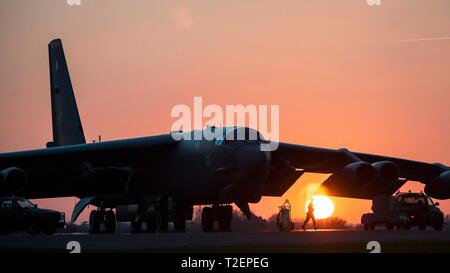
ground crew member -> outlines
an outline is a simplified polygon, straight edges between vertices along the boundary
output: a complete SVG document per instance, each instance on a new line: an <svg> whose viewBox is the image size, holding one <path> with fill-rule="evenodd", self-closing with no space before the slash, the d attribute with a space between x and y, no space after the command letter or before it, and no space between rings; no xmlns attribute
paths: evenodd
<svg viewBox="0 0 450 273"><path fill-rule="evenodd" d="M307 214L303 225L303 230L306 230L306 226L308 223L310 219L312 219L315 231L316 229L317 231L316 219L315 221L314 210L313 199L311 199L310 204L309 202Z"/></svg>

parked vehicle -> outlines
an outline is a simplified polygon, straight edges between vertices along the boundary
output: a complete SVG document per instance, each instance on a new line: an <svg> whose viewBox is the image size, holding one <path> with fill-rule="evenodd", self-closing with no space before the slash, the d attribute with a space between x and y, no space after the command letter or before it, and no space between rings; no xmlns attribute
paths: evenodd
<svg viewBox="0 0 450 273"><path fill-rule="evenodd" d="M427 226L433 227L436 230L442 230L444 222L444 214L438 207L440 203L434 203L431 198L423 193L411 193L413 192L402 193L398 192L395 196L388 196L384 195L380 196L375 196L372 201L372 209L373 213L367 213L362 215L361 222L366 230L374 230L376 226L383 225L389 230L392 230L395 226L398 229L409 229L416 226L421 230L425 230Z"/></svg>
<svg viewBox="0 0 450 273"><path fill-rule="evenodd" d="M6 197L0 198L0 235L6 235L13 231L24 230L33 235L37 235L42 231L46 234L51 234L55 233L57 228L63 228L65 225L65 214L57 211L39 208L28 200L20 197Z"/></svg>

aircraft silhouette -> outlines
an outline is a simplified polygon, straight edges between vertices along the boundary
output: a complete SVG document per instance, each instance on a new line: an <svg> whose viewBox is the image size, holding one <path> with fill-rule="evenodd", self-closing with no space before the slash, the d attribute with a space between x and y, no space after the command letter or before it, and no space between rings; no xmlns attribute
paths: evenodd
<svg viewBox="0 0 450 273"><path fill-rule="evenodd" d="M376 195L395 193L407 180L419 181L426 184L425 191L429 196L439 199L450 199L450 167L440 164L432 164L378 155L352 152L345 149L329 149L291 144L280 142L275 152L261 151L260 145L265 143L263 136L253 129L244 127L208 128L201 131L175 132L185 135L215 131L224 132L212 140L174 140L171 134L106 142L86 143L61 40L57 39L48 44L49 54L53 134L53 141L48 143L46 149L0 154L0 196L16 195L34 199L77 196L80 200L74 208L71 221L75 221L87 204L98 207L90 215L90 233L98 233L103 223L107 232L114 232L116 221L131 221L134 232L140 232L145 222L149 231L167 230L171 220L176 230L184 230L186 219L192 219L193 205L206 205L202 212L202 226L205 231L213 230L214 221L218 221L220 229L230 229L232 213L231 203L236 204L248 218L252 216L248 204L259 202L262 196L282 196L305 172L333 174L321 185L329 195L369 199ZM245 140L235 137L241 132L245 134ZM256 139L249 139L250 134L256 134Z"/></svg>

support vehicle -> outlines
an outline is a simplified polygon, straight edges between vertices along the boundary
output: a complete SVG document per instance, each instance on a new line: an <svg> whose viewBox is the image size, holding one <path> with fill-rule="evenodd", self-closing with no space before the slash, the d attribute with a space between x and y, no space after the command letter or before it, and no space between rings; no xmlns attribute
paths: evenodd
<svg viewBox="0 0 450 273"><path fill-rule="evenodd" d="M6 235L13 231L25 230L32 235L37 235L42 231L46 234L50 235L56 232L56 228L65 228L65 214L57 211L39 208L28 200L20 197L5 197L0 199L0 235Z"/></svg>
<svg viewBox="0 0 450 273"><path fill-rule="evenodd" d="M444 214L438 207L440 203L434 203L432 199L423 193L415 193L411 192L403 193L398 192L396 195L392 196L383 195L373 197L372 209L373 213L367 213L362 216L361 220L365 230L373 230L379 225L386 226L387 230L391 230L395 227L408 230L412 227L416 226L421 230L425 230L428 225L436 230L442 230L444 222Z"/></svg>

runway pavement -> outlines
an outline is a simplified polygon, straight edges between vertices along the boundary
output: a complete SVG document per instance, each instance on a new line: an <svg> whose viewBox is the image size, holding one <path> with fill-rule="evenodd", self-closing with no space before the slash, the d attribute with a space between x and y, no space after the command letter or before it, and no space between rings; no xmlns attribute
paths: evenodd
<svg viewBox="0 0 450 273"><path fill-rule="evenodd" d="M72 241L78 242L82 252L212 252L369 252L366 248L368 242L377 241L383 247L391 252L450 252L450 231L437 232L433 231L382 231L338 230L322 230L318 231L270 232L213 232L209 233L195 232L151 234L101 234L97 235L79 234L69 234L41 235L33 236L26 234L18 233L0 237L0 251L37 252L69 252L66 245Z"/></svg>

